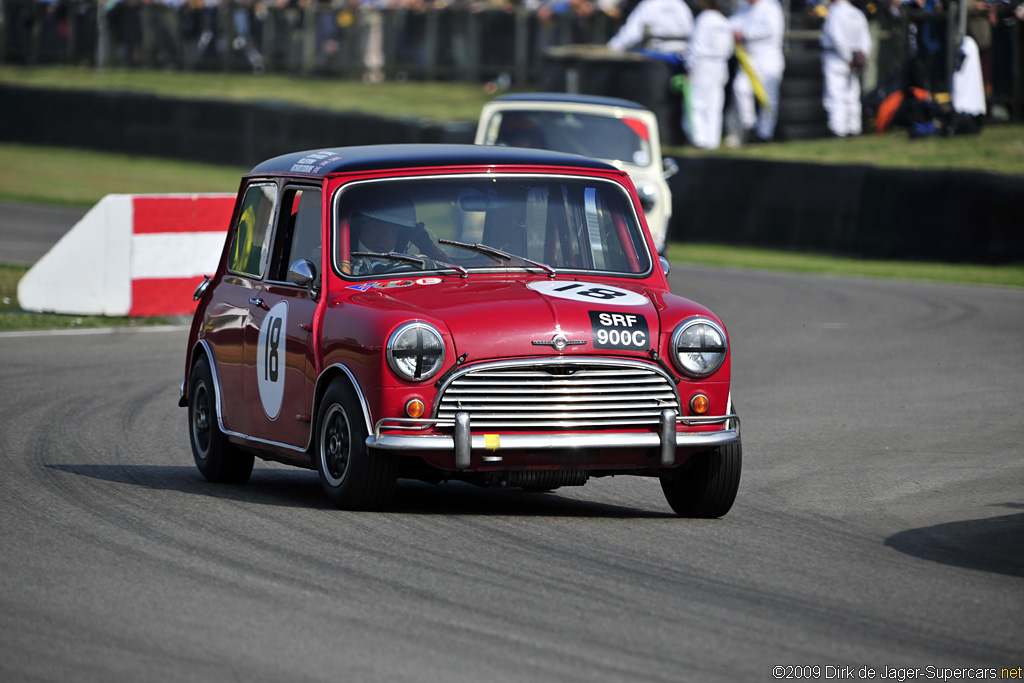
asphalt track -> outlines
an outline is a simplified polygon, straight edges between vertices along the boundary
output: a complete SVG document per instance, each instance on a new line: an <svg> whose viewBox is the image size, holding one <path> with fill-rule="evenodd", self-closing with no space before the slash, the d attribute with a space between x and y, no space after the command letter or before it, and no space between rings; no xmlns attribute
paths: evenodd
<svg viewBox="0 0 1024 683"><path fill-rule="evenodd" d="M0 202L0 263L29 265L34 263L86 213L85 209L54 206L40 206L28 204L8 202Z"/></svg>
<svg viewBox="0 0 1024 683"><path fill-rule="evenodd" d="M735 397L743 417L745 468L737 505L720 520L690 521L673 517L655 481L618 477L544 494L401 482L394 508L386 513L343 513L328 507L313 473L259 462L249 485L235 487L207 484L190 461L185 411L176 406L186 333L182 328L0 335L0 469L0 681L581 681L770 681L776 666L820 666L817 677L875 681L916 667L924 680L954 679L943 669L1009 669L1024 666L1024 336L1024 291L677 266L672 288L714 308L731 329ZM876 670L873 678L857 678L862 666Z"/></svg>

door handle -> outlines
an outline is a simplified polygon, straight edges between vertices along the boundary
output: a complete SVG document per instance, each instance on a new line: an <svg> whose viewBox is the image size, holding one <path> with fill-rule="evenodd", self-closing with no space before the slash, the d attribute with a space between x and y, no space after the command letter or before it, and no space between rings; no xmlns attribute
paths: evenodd
<svg viewBox="0 0 1024 683"><path fill-rule="evenodd" d="M262 308L264 308L263 302L262 298L249 298L249 304Z"/></svg>

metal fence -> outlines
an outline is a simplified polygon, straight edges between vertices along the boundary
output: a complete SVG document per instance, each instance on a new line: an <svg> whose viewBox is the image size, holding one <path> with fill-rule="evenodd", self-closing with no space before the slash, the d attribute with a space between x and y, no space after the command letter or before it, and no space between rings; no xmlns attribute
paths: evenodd
<svg viewBox="0 0 1024 683"><path fill-rule="evenodd" d="M80 0L0 0L0 16L5 30L0 33L0 62L34 64L84 64L102 67L146 67L191 70L268 71L365 79L400 78L488 81L503 75L524 83L536 78L546 47L569 44L604 44L621 23L602 12L586 17L564 13L545 20L523 8L477 11L455 6L427 10L370 8L364 5L290 4L271 6L234 3L172 6L124 0L115 4Z"/></svg>
<svg viewBox="0 0 1024 683"><path fill-rule="evenodd" d="M215 4L194 0L182 5L161 4L152 0L0 0L0 64L69 64L119 68L142 67L187 70L275 72L374 81L384 79L456 80L471 82L506 80L520 85L543 85L551 48L570 45L603 45L617 30L622 21L598 11L585 16L568 12L549 16L514 5L480 11L460 2L428 9L379 9L351 0L333 0L301 4L296 0L281 0L276 4L224 1ZM893 80L908 64L925 62L931 90L946 90L955 59L956 37L964 20L953 11L935 16L904 11L892 16L881 2L872 22L877 47L865 89ZM1022 23L1010 11L993 23L985 50L992 103L1001 106L1015 119L1024 118L1024 46ZM818 28L802 3L792 5L786 45L793 58L817 51ZM925 26L944 43L939 55L926 53L919 37Z"/></svg>

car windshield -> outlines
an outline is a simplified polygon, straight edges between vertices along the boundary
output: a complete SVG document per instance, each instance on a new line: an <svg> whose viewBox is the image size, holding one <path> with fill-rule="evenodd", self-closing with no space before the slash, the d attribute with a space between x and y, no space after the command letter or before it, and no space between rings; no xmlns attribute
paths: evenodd
<svg viewBox="0 0 1024 683"><path fill-rule="evenodd" d="M651 162L650 136L646 125L639 119L626 117L621 118L563 111L505 111L497 113L489 124L485 143L516 147L527 147L579 154L604 160L624 162L640 166L648 166Z"/></svg>
<svg viewBox="0 0 1024 683"><path fill-rule="evenodd" d="M412 178L355 183L344 188L337 201L333 248L335 269L342 275L357 277L444 270L467 278L473 271L518 270L552 275L563 270L642 275L650 270L650 257L630 199L623 187L611 181L562 176L477 175L456 177Z"/></svg>

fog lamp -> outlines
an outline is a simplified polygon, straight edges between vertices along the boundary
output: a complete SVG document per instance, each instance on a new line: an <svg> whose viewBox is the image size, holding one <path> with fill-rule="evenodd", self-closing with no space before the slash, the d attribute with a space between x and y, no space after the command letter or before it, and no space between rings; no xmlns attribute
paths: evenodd
<svg viewBox="0 0 1024 683"><path fill-rule="evenodd" d="M706 395L702 394L697 394L691 398L689 406L692 412L697 415L703 415L710 409L710 401Z"/></svg>
<svg viewBox="0 0 1024 683"><path fill-rule="evenodd" d="M405 406L405 413L411 418L418 419L424 416L425 412L425 404L421 399L413 398L408 401Z"/></svg>

